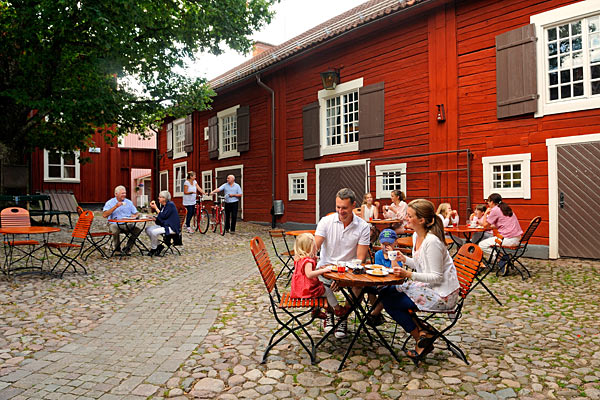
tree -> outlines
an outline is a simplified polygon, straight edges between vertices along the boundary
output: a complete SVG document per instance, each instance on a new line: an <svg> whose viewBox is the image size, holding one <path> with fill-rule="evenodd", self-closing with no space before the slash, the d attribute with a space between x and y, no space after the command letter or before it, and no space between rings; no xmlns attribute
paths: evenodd
<svg viewBox="0 0 600 400"><path fill-rule="evenodd" d="M270 7L275 0L0 0L0 143L10 148L25 151L42 148L66 151L89 146L92 134L100 128L108 139L130 132L142 133L148 127L156 129L166 115L178 117L209 107L213 93L205 79L191 79L181 74L186 58L194 61L194 54L205 50L218 55L224 45L242 52L248 51L252 44L249 35L270 21L272 14ZM141 87L141 91L123 79L133 75Z"/></svg>

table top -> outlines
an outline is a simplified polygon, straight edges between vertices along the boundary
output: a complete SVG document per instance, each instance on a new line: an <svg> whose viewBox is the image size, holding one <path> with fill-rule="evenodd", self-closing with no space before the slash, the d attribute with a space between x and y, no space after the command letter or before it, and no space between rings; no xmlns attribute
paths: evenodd
<svg viewBox="0 0 600 400"><path fill-rule="evenodd" d="M413 245L413 240L412 236L406 236L408 237L403 237L399 238L396 240L396 244L401 247L412 247ZM445 238L445 241L447 245L449 245L453 244L453 241L449 238Z"/></svg>
<svg viewBox="0 0 600 400"><path fill-rule="evenodd" d="M42 234L58 232L62 229L56 227L34 226L32 227L8 227L0 228L0 233L3 234Z"/></svg>
<svg viewBox="0 0 600 400"><path fill-rule="evenodd" d="M444 228L445 232L452 233L475 232L481 232L486 231L486 228L472 227L468 225L461 225L463 226L448 227Z"/></svg>
<svg viewBox="0 0 600 400"><path fill-rule="evenodd" d="M108 222L119 223L132 223L145 222L149 222L154 221L154 219L146 218L144 219L123 219L117 220L113 219L109 219Z"/></svg>
<svg viewBox="0 0 600 400"><path fill-rule="evenodd" d="M372 224L384 224L389 225L403 222L403 220L397 219L370 219L368 222Z"/></svg>
<svg viewBox="0 0 600 400"><path fill-rule="evenodd" d="M317 230L296 230L292 231L285 231L286 235L294 236L298 236L304 233L310 233L314 235L316 231Z"/></svg>
<svg viewBox="0 0 600 400"><path fill-rule="evenodd" d="M355 274L350 270L347 272L342 273L338 272L327 272L322 275L326 278L337 282L340 287L358 287L381 286L396 284L400 284L404 282L404 278L392 273L385 276L374 276L366 273L364 274Z"/></svg>

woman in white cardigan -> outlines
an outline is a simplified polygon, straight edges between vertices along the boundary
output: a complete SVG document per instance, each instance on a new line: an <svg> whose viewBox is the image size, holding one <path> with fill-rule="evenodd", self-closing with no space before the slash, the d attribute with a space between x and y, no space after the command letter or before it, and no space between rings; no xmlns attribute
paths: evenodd
<svg viewBox="0 0 600 400"><path fill-rule="evenodd" d="M415 350L407 350L407 355L416 363L433 350L433 344L431 338L434 334L426 330L425 326L411 316L410 310L437 311L454 309L459 297L459 284L455 267L453 261L448 252L444 238L444 230L441 219L437 217L433 203L424 199L416 199L409 203L407 213L407 227L414 229L413 240L413 258L407 257L399 252L397 260L392 262L394 273L408 279L403 285L391 286L381 291L380 296L385 309L396 322L402 326L405 331L413 336L416 342ZM407 266L413 269L413 271L402 268L397 261L401 261Z"/></svg>

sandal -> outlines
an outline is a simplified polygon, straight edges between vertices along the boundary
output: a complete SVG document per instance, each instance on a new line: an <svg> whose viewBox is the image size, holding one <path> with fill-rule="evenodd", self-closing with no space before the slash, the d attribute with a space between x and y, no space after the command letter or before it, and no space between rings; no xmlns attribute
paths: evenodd
<svg viewBox="0 0 600 400"><path fill-rule="evenodd" d="M423 348L427 348L434 343L434 342L437 338L437 337L436 333L432 331L427 328L421 327L420 331L420 335L418 340L417 343L418 347Z"/></svg>
<svg viewBox="0 0 600 400"><path fill-rule="evenodd" d="M434 347L433 343L431 345L423 350L420 354L418 353L414 350L408 350L405 352L408 357L412 360L416 367L417 365L418 367L418 363L424 359L428 354L432 352L434 348Z"/></svg>

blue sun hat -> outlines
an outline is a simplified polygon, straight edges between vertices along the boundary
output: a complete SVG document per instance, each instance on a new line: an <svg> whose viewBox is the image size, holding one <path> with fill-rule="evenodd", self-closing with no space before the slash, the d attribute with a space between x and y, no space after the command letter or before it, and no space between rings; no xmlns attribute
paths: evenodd
<svg viewBox="0 0 600 400"><path fill-rule="evenodd" d="M380 233L379 238L379 240L381 244L382 244L386 243L391 244L395 243L397 239L397 235L394 230L390 229L385 229Z"/></svg>

